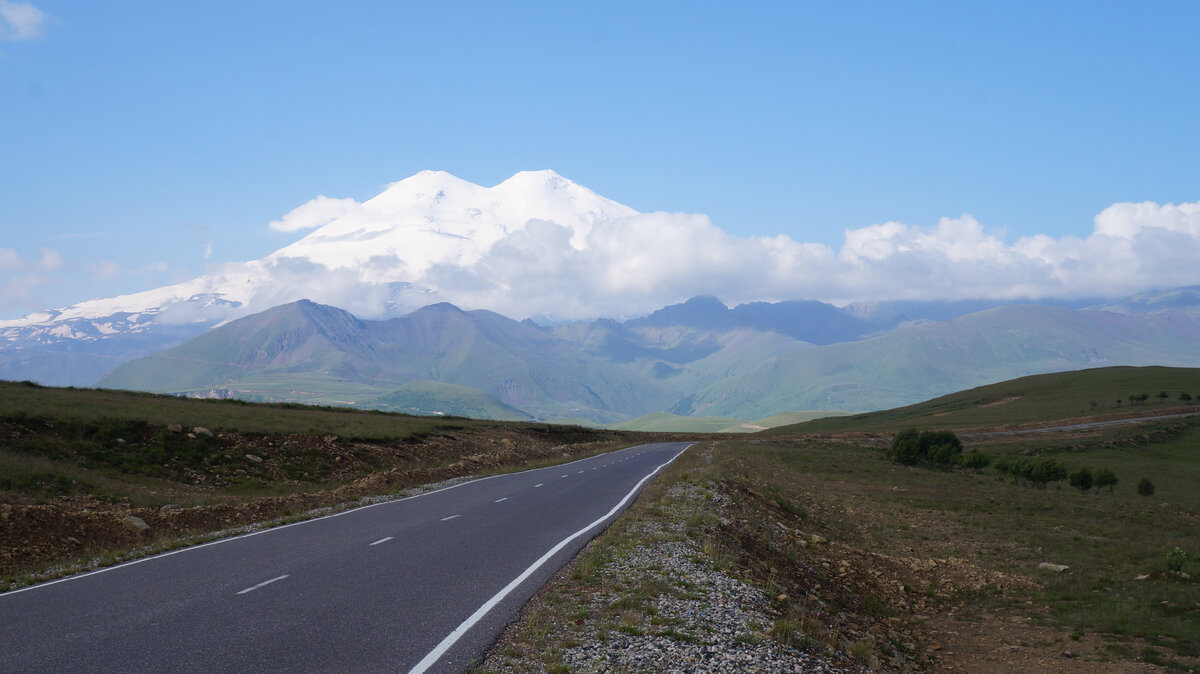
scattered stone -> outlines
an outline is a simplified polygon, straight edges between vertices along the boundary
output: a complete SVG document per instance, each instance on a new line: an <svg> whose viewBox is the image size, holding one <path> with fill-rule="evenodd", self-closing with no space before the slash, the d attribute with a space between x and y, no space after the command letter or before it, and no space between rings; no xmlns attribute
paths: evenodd
<svg viewBox="0 0 1200 674"><path fill-rule="evenodd" d="M813 533L810 537L810 542L817 544L823 544L827 542L827 539L821 536Z"/></svg>
<svg viewBox="0 0 1200 674"><path fill-rule="evenodd" d="M262 463L263 459L256 455L248 453L244 455L246 459L256 463Z"/></svg>
<svg viewBox="0 0 1200 674"><path fill-rule="evenodd" d="M159 514L164 514L168 512L181 509L181 506L176 504L167 504L162 506L159 510Z"/></svg>
<svg viewBox="0 0 1200 674"><path fill-rule="evenodd" d="M1149 578L1149 574L1139 574L1132 580L1137 581L1143 581Z"/></svg>
<svg viewBox="0 0 1200 674"><path fill-rule="evenodd" d="M171 424L167 427L169 432L178 433L182 433L183 429L181 424Z"/></svg>
<svg viewBox="0 0 1200 674"><path fill-rule="evenodd" d="M0 520L8 520L11 516L13 508L10 504L2 504L0 507Z"/></svg>
<svg viewBox="0 0 1200 674"><path fill-rule="evenodd" d="M123 446L126 444L126 440L123 438L119 438L119 437L114 440L115 444L119 446Z"/></svg>
<svg viewBox="0 0 1200 674"><path fill-rule="evenodd" d="M1048 563L1044 562L1038 565L1038 569L1052 571L1058 573L1066 572L1070 567L1066 565Z"/></svg>
<svg viewBox="0 0 1200 674"><path fill-rule="evenodd" d="M149 525L139 517L128 515L121 520L121 524L128 530L138 535L140 535L150 530Z"/></svg>
<svg viewBox="0 0 1200 674"><path fill-rule="evenodd" d="M191 432L187 433L187 437L190 439L197 439L197 436L193 433L189 433Z"/></svg>
<svg viewBox="0 0 1200 674"><path fill-rule="evenodd" d="M214 437L212 431L207 428L198 426L194 427L192 432L197 436L204 436L210 438Z"/></svg>

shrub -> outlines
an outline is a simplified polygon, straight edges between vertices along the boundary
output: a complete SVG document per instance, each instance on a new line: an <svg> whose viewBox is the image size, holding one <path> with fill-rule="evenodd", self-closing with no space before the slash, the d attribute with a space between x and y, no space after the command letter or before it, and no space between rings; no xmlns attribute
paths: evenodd
<svg viewBox="0 0 1200 674"><path fill-rule="evenodd" d="M957 463L963 451L962 441L950 430L940 430L919 432L915 429L909 428L894 436L888 455L895 461L904 465L917 465L922 464L941 469L949 469Z"/></svg>
<svg viewBox="0 0 1200 674"><path fill-rule="evenodd" d="M984 468L992 463L991 457L977 450L973 450L963 455L959 461L959 465L964 469L978 473Z"/></svg>
<svg viewBox="0 0 1200 674"><path fill-rule="evenodd" d="M1181 572L1185 563L1190 557L1188 553L1179 547L1176 547L1167 554L1167 566L1168 570L1176 573Z"/></svg>
<svg viewBox="0 0 1200 674"><path fill-rule="evenodd" d="M921 452L919 438L919 433L914 427L902 431L894 437L889 452L890 457L895 461L904 465L915 465L921 461Z"/></svg>
<svg viewBox="0 0 1200 674"><path fill-rule="evenodd" d="M1155 492L1155 487L1153 483L1149 478L1142 477L1137 486L1137 493L1142 496L1152 496Z"/></svg>
<svg viewBox="0 0 1200 674"><path fill-rule="evenodd" d="M946 430L928 431L921 434L920 439L920 445L926 461L936 467L943 469L948 469L955 465L963 452L963 446L961 441L954 432Z"/></svg>
<svg viewBox="0 0 1200 674"><path fill-rule="evenodd" d="M1082 467L1071 473L1069 477L1069 482L1070 486L1077 488L1081 491L1086 492L1093 486L1093 476L1091 470L1086 467Z"/></svg>
<svg viewBox="0 0 1200 674"><path fill-rule="evenodd" d="M1178 399L1183 402L1188 402L1192 400L1192 395L1186 392L1181 392Z"/></svg>
<svg viewBox="0 0 1200 674"><path fill-rule="evenodd" d="M1043 459L1035 463L1031 463L1028 479L1040 488L1044 488L1049 483L1062 481L1067 478L1068 471L1065 465L1054 459Z"/></svg>
<svg viewBox="0 0 1200 674"><path fill-rule="evenodd" d="M1118 482L1118 478L1113 471L1107 468L1104 468L1097 471L1094 477L1094 486L1099 490L1105 487L1111 492Z"/></svg>

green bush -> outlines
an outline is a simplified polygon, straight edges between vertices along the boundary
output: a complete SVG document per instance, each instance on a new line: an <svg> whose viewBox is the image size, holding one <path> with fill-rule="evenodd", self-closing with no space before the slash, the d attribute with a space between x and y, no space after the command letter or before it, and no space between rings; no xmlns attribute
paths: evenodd
<svg viewBox="0 0 1200 674"><path fill-rule="evenodd" d="M1028 479L1032 482L1039 488L1045 488L1048 483L1059 482L1067 478L1068 472L1066 466L1054 459L1047 458L1030 464L1031 467L1028 473Z"/></svg>
<svg viewBox="0 0 1200 674"><path fill-rule="evenodd" d="M1118 478L1114 472L1106 467L1097 471L1094 476L1094 485L1098 491L1107 486L1110 493L1118 482Z"/></svg>
<svg viewBox="0 0 1200 674"><path fill-rule="evenodd" d="M1155 492L1155 487L1153 483L1149 478L1142 477L1137 486L1137 493L1142 496L1152 496Z"/></svg>
<svg viewBox="0 0 1200 674"><path fill-rule="evenodd" d="M970 470L977 473L992 463L992 459L987 455L977 450L973 450L963 455L959 461L959 465L965 470Z"/></svg>
<svg viewBox="0 0 1200 674"><path fill-rule="evenodd" d="M961 441L954 432L947 430L940 430L919 432L915 429L909 428L894 436L888 455L895 461L904 465L922 465L947 470L957 464L962 454L963 446Z"/></svg>
<svg viewBox="0 0 1200 674"><path fill-rule="evenodd" d="M919 439L920 434L914 427L902 431L893 438L889 452L889 456L895 461L904 465L917 465L922 459Z"/></svg>
<svg viewBox="0 0 1200 674"><path fill-rule="evenodd" d="M1093 475L1090 469L1086 467L1082 467L1071 473L1069 477L1069 482L1070 486L1074 487L1084 492L1088 491L1093 485L1094 480Z"/></svg>
<svg viewBox="0 0 1200 674"><path fill-rule="evenodd" d="M1190 557L1189 553L1178 547L1176 547L1167 554L1167 566L1168 570L1177 573L1182 571L1184 565Z"/></svg>

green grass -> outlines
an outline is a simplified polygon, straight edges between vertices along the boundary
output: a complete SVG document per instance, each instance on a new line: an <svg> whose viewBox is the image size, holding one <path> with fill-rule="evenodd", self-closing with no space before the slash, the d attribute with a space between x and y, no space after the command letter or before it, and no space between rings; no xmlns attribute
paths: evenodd
<svg viewBox="0 0 1200 674"><path fill-rule="evenodd" d="M1200 395L1200 369L1156 367L1110 367L1026 377L971 389L913 405L883 411L820 419L796 425L783 426L763 431L764 435L895 430L910 426L921 428L962 428L1044 422L1085 416L1136 413L1152 414L1157 410L1180 405L1177 396L1186 391L1195 398ZM1127 396L1148 391L1152 398L1144 404L1131 406ZM1164 390L1170 394L1165 403L1153 396Z"/></svg>
<svg viewBox="0 0 1200 674"><path fill-rule="evenodd" d="M1134 638L1181 657L1200 657L1200 546L1194 534L1200 513L1200 419L1157 423L1136 429L1117 427L1080 439L1025 436L1021 440L977 445L992 455L1053 456L1069 466L1110 467L1121 479L1113 492L1080 492L1065 485L1040 489L1013 484L988 468L981 475L904 467L886 460L881 446L813 437L746 443L731 440L721 444L720 459L757 490L811 511L836 538L865 549L888 551L915 550L918 557L963 557L985 568L1035 579L1045 587L981 601L1018 614L1030 606L1051 608L1032 617L1079 632L1098 632L1116 639ZM1177 546L1191 555L1182 568L1192 579L1168 572L1168 554ZM1136 482L1145 475L1155 482L1158 491L1152 498L1136 495ZM1036 570L1040 562L1069 565L1070 571L1060 574Z"/></svg>

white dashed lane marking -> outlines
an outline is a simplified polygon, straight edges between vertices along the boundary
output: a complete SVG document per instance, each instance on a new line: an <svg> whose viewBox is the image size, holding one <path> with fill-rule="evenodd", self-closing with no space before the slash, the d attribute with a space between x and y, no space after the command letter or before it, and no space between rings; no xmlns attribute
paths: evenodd
<svg viewBox="0 0 1200 674"><path fill-rule="evenodd" d="M237 592L236 594L240 595L248 593L275 582L289 577L288 573L265 581L264 581L255 585Z"/></svg>
<svg viewBox="0 0 1200 674"><path fill-rule="evenodd" d="M508 499L508 497L503 497L501 498L496 500L495 503L499 503L504 501Z"/></svg>
<svg viewBox="0 0 1200 674"><path fill-rule="evenodd" d="M441 521L447 521L461 516L457 514L456 515L452 515L447 517L441 518Z"/></svg>
<svg viewBox="0 0 1200 674"><path fill-rule="evenodd" d="M373 542L368 545L374 546L394 539L390 536L378 540Z"/></svg>

